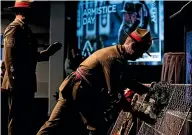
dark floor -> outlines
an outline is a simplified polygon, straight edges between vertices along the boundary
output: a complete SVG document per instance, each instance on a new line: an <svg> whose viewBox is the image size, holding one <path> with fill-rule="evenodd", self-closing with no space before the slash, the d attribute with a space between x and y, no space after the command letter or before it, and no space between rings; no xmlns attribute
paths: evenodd
<svg viewBox="0 0 192 135"><path fill-rule="evenodd" d="M35 110L34 114L35 118L35 123L31 123L34 125L34 131L32 131L30 132L37 133L40 128L48 118L47 114L48 110L48 98L35 98L35 107L34 111ZM4 97L6 97L5 93L1 93L1 135L7 135L7 128L6 130L7 126L6 119L8 113L9 112L5 110L8 110L8 106L6 106L5 101L6 101L8 100Z"/></svg>

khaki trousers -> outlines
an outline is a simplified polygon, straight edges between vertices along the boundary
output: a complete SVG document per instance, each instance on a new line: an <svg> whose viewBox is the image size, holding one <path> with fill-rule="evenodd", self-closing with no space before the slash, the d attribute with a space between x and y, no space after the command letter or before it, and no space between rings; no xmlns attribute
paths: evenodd
<svg viewBox="0 0 192 135"><path fill-rule="evenodd" d="M8 135L34 135L33 130L34 132L34 118L33 114L34 108L34 92L26 92L28 91L23 92L15 91L11 91L9 94L9 110L8 127Z"/></svg>
<svg viewBox="0 0 192 135"><path fill-rule="evenodd" d="M60 91L58 101L51 114L49 118L40 129L37 134L38 135L81 135L86 135L88 134L85 126L81 118L79 113L76 110L73 105L74 105L72 100L69 98L64 98L61 92Z"/></svg>

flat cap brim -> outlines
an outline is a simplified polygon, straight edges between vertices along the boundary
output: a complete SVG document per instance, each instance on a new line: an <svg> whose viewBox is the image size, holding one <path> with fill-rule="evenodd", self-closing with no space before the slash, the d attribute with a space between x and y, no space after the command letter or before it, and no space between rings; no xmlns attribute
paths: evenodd
<svg viewBox="0 0 192 135"><path fill-rule="evenodd" d="M32 7L8 7L8 9L30 9Z"/></svg>

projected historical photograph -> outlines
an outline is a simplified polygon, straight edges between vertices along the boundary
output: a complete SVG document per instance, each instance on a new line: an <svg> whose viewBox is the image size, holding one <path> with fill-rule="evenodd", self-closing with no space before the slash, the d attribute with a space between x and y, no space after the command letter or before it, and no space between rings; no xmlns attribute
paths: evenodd
<svg viewBox="0 0 192 135"><path fill-rule="evenodd" d="M86 2L82 1L78 3L77 20L77 28L78 46L82 51L82 56L87 57L95 51L102 48L113 45L118 44L123 44L128 34L133 31L138 27L145 28L149 29L151 33L153 38L153 42L152 46L149 51L151 55L151 58L146 54L135 62L130 61L130 64L139 64L154 65L158 65L162 63L162 58L164 42L164 9L162 1L88 1Z"/></svg>

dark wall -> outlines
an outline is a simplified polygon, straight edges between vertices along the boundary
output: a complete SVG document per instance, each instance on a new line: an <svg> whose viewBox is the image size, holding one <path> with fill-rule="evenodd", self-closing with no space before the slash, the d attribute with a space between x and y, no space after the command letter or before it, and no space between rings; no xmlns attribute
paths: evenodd
<svg viewBox="0 0 192 135"><path fill-rule="evenodd" d="M191 4L187 7L178 15L171 19L168 18L176 12L180 10L182 6L183 6L188 2L186 1L166 1L164 5L165 5L165 52L180 52L184 51L184 25L191 22L189 13L191 13L191 8L190 10L192 4Z"/></svg>
<svg viewBox="0 0 192 135"><path fill-rule="evenodd" d="M78 43L78 41L76 35L76 21L77 15L76 11L78 2L76 1L66 1L66 5L65 20L65 27L66 25L65 30L66 28L65 35L65 42L67 46L67 51L69 54L69 52L72 48L76 48Z"/></svg>

